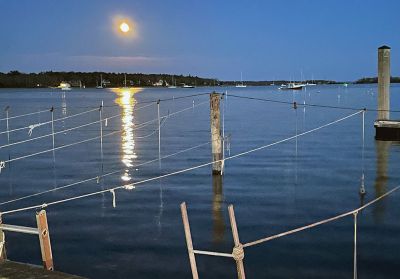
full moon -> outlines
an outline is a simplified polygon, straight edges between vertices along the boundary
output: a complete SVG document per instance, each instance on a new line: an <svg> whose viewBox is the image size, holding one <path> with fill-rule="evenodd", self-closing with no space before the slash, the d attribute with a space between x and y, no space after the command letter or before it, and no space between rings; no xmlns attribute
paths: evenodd
<svg viewBox="0 0 400 279"><path fill-rule="evenodd" d="M121 23L119 27L120 29L123 33L127 33L130 29L130 27L126 22L122 22L124 23Z"/></svg>

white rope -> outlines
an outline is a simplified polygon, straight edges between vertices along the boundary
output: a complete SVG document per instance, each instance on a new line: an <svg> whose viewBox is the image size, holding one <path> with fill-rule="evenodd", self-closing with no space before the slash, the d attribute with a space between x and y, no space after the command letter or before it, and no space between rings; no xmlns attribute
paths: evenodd
<svg viewBox="0 0 400 279"><path fill-rule="evenodd" d="M36 128L44 125L44 123L39 123L37 124L33 124L28 126L29 129L28 134L29 138L31 136L34 129Z"/></svg>
<svg viewBox="0 0 400 279"><path fill-rule="evenodd" d="M40 111L29 113L18 115L10 117L8 117L8 119L12 119L19 118L21 117L28 116L41 113L49 111L47 110L43 110L41 111ZM0 121L3 121L7 119L7 118L1 118Z"/></svg>
<svg viewBox="0 0 400 279"><path fill-rule="evenodd" d="M60 118L54 119L54 122L65 120L70 118L78 116L95 111L96 111L100 108L95 108L97 109L93 109L79 113L64 117ZM33 125L28 125L30 126L27 126L7 131L9 132L13 132L22 130L26 129L30 129ZM137 108L135 108L135 111L138 111L142 109L154 105L152 104L148 104ZM46 121L48 122L39 123L41 127L42 126L48 124L49 124L53 121ZM121 116L123 114L119 114L110 118ZM0 132L0 134L3 134L8 132L6 131L2 131L4 132ZM106 126L108 125L108 121L106 117Z"/></svg>
<svg viewBox="0 0 400 279"><path fill-rule="evenodd" d="M52 120L41 123L35 124L34 124L23 127L17 128L9 131L10 133L22 130L29 129L28 134L30 136L35 128L52 123ZM54 122L56 122L79 116L85 114L86 114L94 111L98 109L94 109L90 110L79 113L64 117L60 118L54 119ZM2 131L4 132L0 132L0 134L3 134L8 132L6 131Z"/></svg>
<svg viewBox="0 0 400 279"><path fill-rule="evenodd" d="M54 151L55 146L55 142L54 125L54 109L52 106L51 111L51 122L52 138L52 145L53 153L52 151L53 155L53 162L55 162L55 149Z"/></svg>
<svg viewBox="0 0 400 279"><path fill-rule="evenodd" d="M366 194L365 185L365 176L364 172L365 166L364 160L365 146L365 110L363 110L362 115L362 168L361 183L359 191L360 195L364 195Z"/></svg>
<svg viewBox="0 0 400 279"><path fill-rule="evenodd" d="M248 247L260 244L264 242L270 241L278 238L292 234L308 229L324 224L334 221L353 214L360 211L373 204L389 195L394 192L400 189L400 186L398 186L373 200L363 206L348 212L320 221L301 227L281 233L271 236L254 241L243 244L243 247Z"/></svg>
<svg viewBox="0 0 400 279"><path fill-rule="evenodd" d="M2 169L5 168L6 164L5 161L0 161L0 174L1 174Z"/></svg>
<svg viewBox="0 0 400 279"><path fill-rule="evenodd" d="M0 149L3 148L31 141L47 137L52 136L52 134L49 134L45 135L29 139L13 143L1 146L0 145ZM98 123L99 123L99 120L88 123L60 131L54 133L54 135L67 132L73 130L81 128ZM45 153L52 151L54 149L48 149L50 150L43 151L25 156L20 157L18 158L14 158L11 160L5 162L9 162L21 159L26 158ZM157 118L155 119L138 124L137 125L133 130L137 130L146 126L153 122L155 122L158 120ZM189 107L179 111L163 116L160 118L164 118L178 114L188 110L192 108L190 107ZM75 144L78 144L93 140L99 139L101 137L94 137L94 138L84 141L78 142ZM115 131L112 133L107 134L102 137L104 137L123 131L122 129ZM120 116L122 114L118 114L107 118L112 119ZM61 147L62 148L69 146L76 145L74 144L68 144L70 145L65 145ZM206 102L196 105L199 106L205 103ZM60 149L60 147L55 148L55 151L56 150Z"/></svg>
<svg viewBox="0 0 400 279"><path fill-rule="evenodd" d="M161 118L161 123L160 127L155 129L155 130L148 134L144 136L135 136L135 139L142 139L147 138L157 133L161 127L165 126L166 120L169 118L167 117L164 118Z"/></svg>
<svg viewBox="0 0 400 279"><path fill-rule="evenodd" d="M354 247L353 264L353 279L357 279L357 219L358 211L356 211L353 213L354 219Z"/></svg>
<svg viewBox="0 0 400 279"><path fill-rule="evenodd" d="M8 144L0 146L0 149L28 142L33 141L44 138L59 134L65 133L71 131L81 128L89 126L101 122L98 120L96 121L95 121L77 126L59 131L52 133L36 137ZM121 116L119 115L120 114L108 117L110 119L112 119Z"/></svg>
<svg viewBox="0 0 400 279"><path fill-rule="evenodd" d="M100 131L100 148L101 162L103 162L103 118L102 114L103 108L103 100L102 102L99 111L99 115Z"/></svg>
<svg viewBox="0 0 400 279"><path fill-rule="evenodd" d="M233 257L232 254L216 252L211 251L197 250L193 249L193 253L197 254L213 256L228 257L232 258Z"/></svg>
<svg viewBox="0 0 400 279"><path fill-rule="evenodd" d="M7 139L7 143L11 142L10 141L10 137L9 124L9 107L7 107L6 110L6 127Z"/></svg>
<svg viewBox="0 0 400 279"><path fill-rule="evenodd" d="M225 102L223 102L222 109L222 156L223 160L221 164L221 174L225 173L224 172L225 162L224 158L225 160Z"/></svg>
<svg viewBox="0 0 400 279"><path fill-rule="evenodd" d="M161 127L160 110L160 101L158 101L157 103L157 107L158 123L158 152L159 158L161 161Z"/></svg>
<svg viewBox="0 0 400 279"><path fill-rule="evenodd" d="M113 200L112 201L113 208L117 207L116 206L116 195L114 190L112 188L110 191L112 195Z"/></svg>
<svg viewBox="0 0 400 279"><path fill-rule="evenodd" d="M221 160L214 161L191 167L173 172L162 175L155 177L150 178L137 182L125 185L115 187L99 191L77 196L64 199L52 202L47 203L48 206L62 203L89 197L107 192L111 190L115 190L125 188L125 190L127 186L133 186L175 175L204 167L210 165L214 164L216 162L221 162L222 158ZM294 136L289 137L275 142L270 144L264 145L250 150L225 158L225 160L229 160L235 158L260 150L294 139L294 138L308 134L342 121L349 118L361 113L361 111L352 114L318 127ZM40 208L42 205L34 205L36 206L31 206L12 210L3 212L3 215L34 209Z"/></svg>
<svg viewBox="0 0 400 279"><path fill-rule="evenodd" d="M97 184L99 183L100 179L101 178L109 176L118 173L125 172L125 169L121 169L104 174L79 181L73 183L58 187L47 190L40 192L28 195L11 200L3 202L0 203L0 205L3 205L30 198L48 193L68 188L87 182L94 180L96 180ZM162 157L161 159L164 159L175 156L179 154L193 150L209 144L212 142L210 141L205 143L204 143L185 149L179 151ZM155 162L159 160L159 158L157 158L135 165L131 167L134 168L145 165Z"/></svg>
<svg viewBox="0 0 400 279"><path fill-rule="evenodd" d="M50 152L54 150L54 151L65 148L80 144L95 140L100 138L100 136L96 136L98 137L95 137L80 141L69 144L64 145L57 147L53 148L55 149L50 149L30 154L15 158L5 161L7 163L19 160L28 158L42 154L44 154ZM119 130L107 134L103 136L105 137L121 132L121 130Z"/></svg>

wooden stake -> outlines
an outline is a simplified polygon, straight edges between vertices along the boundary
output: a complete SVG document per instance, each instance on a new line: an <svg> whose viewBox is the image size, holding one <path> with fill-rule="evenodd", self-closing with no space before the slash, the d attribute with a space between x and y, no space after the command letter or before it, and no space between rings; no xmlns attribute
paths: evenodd
<svg viewBox="0 0 400 279"><path fill-rule="evenodd" d="M2 229L0 227L0 261L2 261L7 259L5 243L5 235ZM1 214L0 217L0 226L2 223Z"/></svg>
<svg viewBox="0 0 400 279"><path fill-rule="evenodd" d="M52 252L51 248L50 237L48 227L46 211L42 210L36 214L37 225L38 227L40 245L42 257L43 265L45 269L50 270L54 270Z"/></svg>
<svg viewBox="0 0 400 279"><path fill-rule="evenodd" d="M236 222L233 205L229 205L228 208L232 232L235 245L232 254L236 262L238 278L241 279L245 279L245 273L243 261L244 257L244 252L242 244L240 242L238 231L237 227Z"/></svg>
<svg viewBox="0 0 400 279"><path fill-rule="evenodd" d="M55 162L55 142L54 125L54 108L53 106L50 110L51 114L51 121L52 137L52 143L53 151L52 149L53 155L53 162Z"/></svg>
<svg viewBox="0 0 400 279"><path fill-rule="evenodd" d="M210 94L210 116L212 148L212 161L213 159L212 172L213 174L222 175L222 146L221 127L220 104L220 94L214 92Z"/></svg>
<svg viewBox="0 0 400 279"><path fill-rule="evenodd" d="M191 234L186 205L185 201L180 205L181 209L182 219L183 221L185 234L187 246L189 257L192 273L193 279L197 279L199 278L197 268L194 251L193 247Z"/></svg>

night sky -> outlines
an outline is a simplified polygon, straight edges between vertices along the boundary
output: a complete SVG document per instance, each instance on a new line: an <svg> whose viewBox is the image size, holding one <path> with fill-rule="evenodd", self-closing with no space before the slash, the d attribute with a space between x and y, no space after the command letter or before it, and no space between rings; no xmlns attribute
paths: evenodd
<svg viewBox="0 0 400 279"><path fill-rule="evenodd" d="M23 72L58 71L90 71L188 74L227 80L239 80L242 71L244 80L312 79L354 80L366 76L376 76L377 48L384 43L392 47L392 76L400 76L400 16L400 0L375 1L363 0L293 0L269 1L167 0L92 0L0 0L0 72L18 70ZM119 33L117 21L125 18L131 25L131 31L125 37Z"/></svg>

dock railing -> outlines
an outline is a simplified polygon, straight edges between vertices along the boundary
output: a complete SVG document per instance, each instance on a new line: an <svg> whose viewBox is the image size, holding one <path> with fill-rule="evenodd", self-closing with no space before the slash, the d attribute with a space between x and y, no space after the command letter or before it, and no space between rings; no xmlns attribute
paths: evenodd
<svg viewBox="0 0 400 279"><path fill-rule="evenodd" d="M236 222L233 205L232 204L228 206L229 215L232 233L233 235L234 245L232 253L226 253L194 249L191 234L187 210L186 203L184 202L180 205L183 222L186 241L193 279L199 279L195 255L203 255L225 257L229 257L234 259L236 263L238 278L241 279L245 279L245 273L243 260L245 255L244 249L253 246L279 238L305 230L331 222L349 216L353 216L354 222L354 236L353 259L353 279L357 279L357 216L360 211L372 205L396 191L400 189L400 185L360 207L350 211L313 223L274 235L262 238L242 244L239 239L239 235Z"/></svg>
<svg viewBox="0 0 400 279"><path fill-rule="evenodd" d="M46 212L44 209L36 213L36 217L37 227L29 227L14 225L6 224L2 223L1 214L0 217L0 260L4 260L7 258L5 245L6 243L5 232L14 232L27 234L38 235L39 239L41 254L44 268L48 270L54 270L52 252L49 231Z"/></svg>

